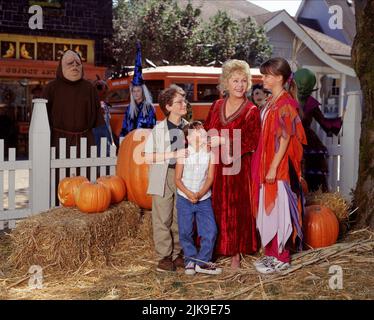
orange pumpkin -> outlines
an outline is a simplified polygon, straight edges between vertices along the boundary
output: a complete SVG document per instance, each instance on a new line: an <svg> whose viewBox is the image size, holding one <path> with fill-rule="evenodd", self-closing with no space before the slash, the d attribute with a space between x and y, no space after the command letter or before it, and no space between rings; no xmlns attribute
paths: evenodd
<svg viewBox="0 0 374 320"><path fill-rule="evenodd" d="M97 183L99 183L103 184L109 188L111 192L111 202L112 204L120 202L125 198L126 192L126 188L124 180L121 177L117 176L103 176L98 179L97 178Z"/></svg>
<svg viewBox="0 0 374 320"><path fill-rule="evenodd" d="M319 205L312 205L307 207L306 208L306 213L303 220L304 237L304 241L307 247L318 248L330 246L336 242L338 237L339 231L339 223L334 212L330 209L326 207Z"/></svg>
<svg viewBox="0 0 374 320"><path fill-rule="evenodd" d="M152 130L149 129L136 129L127 134L120 146L118 153L116 172L116 175L120 177L125 181L127 192L128 200L133 202L145 209L152 209L152 200L151 196L147 195L148 181L148 165L144 162L139 164L134 161L134 156L141 159L141 153L144 149L145 138L146 139ZM137 137L142 137L141 141L136 141L134 138L135 133ZM144 146L139 146L142 142Z"/></svg>
<svg viewBox="0 0 374 320"><path fill-rule="evenodd" d="M302 176L301 178L301 185L304 196L305 195L309 192L308 185L306 181Z"/></svg>
<svg viewBox="0 0 374 320"><path fill-rule="evenodd" d="M88 182L83 182L80 186L76 191L74 195L76 205L81 212L88 213L93 213L102 212L106 210L109 206L111 201L111 192L109 188L103 184L94 183Z"/></svg>
<svg viewBox="0 0 374 320"><path fill-rule="evenodd" d="M87 178L82 176L75 176L71 177L67 177L61 180L58 185L58 198L63 207L75 207L74 193L81 184L85 182L89 182Z"/></svg>

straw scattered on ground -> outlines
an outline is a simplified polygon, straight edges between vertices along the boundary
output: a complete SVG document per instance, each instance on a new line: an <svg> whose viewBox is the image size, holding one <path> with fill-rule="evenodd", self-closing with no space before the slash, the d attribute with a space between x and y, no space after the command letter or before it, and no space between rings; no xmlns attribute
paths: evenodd
<svg viewBox="0 0 374 320"><path fill-rule="evenodd" d="M241 272L229 270L229 259L220 259L216 262L225 269L221 276L210 276L198 274L194 276L186 276L182 269L175 273L160 273L154 270L157 263L152 242L152 234L150 212L143 212L136 235L129 235L120 242L110 254L110 264L87 266L74 273L58 272L46 268L43 274L43 289L30 289L30 274L7 271L0 275L0 299L163 299L357 299L374 299L374 233L366 229L351 232L340 242L328 248L306 251L293 255L292 268L285 272L272 275L259 275L251 265L259 256L243 256ZM328 271L336 271L340 266L343 277L343 289L332 290L329 285L332 275ZM9 246L3 245L0 250L0 258L5 259L9 254Z"/></svg>

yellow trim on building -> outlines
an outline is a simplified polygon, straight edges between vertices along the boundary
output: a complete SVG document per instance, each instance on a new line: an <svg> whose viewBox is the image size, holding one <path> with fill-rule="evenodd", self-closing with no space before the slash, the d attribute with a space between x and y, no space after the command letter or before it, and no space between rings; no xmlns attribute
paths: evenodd
<svg viewBox="0 0 374 320"><path fill-rule="evenodd" d="M60 38L56 37L34 36L24 35L10 34L6 34L0 33L0 41L11 41L16 42L16 59L20 59L19 54L20 44L21 42L34 43L35 47L35 57L37 57L37 43L46 43L59 44L80 45L87 45L87 62L93 64L94 64L94 49L95 41L93 40L82 39ZM53 56L56 54L53 52Z"/></svg>

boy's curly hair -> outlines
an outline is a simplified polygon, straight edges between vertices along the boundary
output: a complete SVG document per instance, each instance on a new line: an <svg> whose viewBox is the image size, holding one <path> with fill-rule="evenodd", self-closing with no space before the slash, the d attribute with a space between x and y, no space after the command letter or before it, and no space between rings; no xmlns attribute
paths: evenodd
<svg viewBox="0 0 374 320"><path fill-rule="evenodd" d="M172 105L173 101L177 94L181 95L181 96L185 97L186 94L184 90L180 87L176 85L173 85L161 91L158 98L159 104L160 107L165 116L168 116L170 112L167 110L166 105Z"/></svg>

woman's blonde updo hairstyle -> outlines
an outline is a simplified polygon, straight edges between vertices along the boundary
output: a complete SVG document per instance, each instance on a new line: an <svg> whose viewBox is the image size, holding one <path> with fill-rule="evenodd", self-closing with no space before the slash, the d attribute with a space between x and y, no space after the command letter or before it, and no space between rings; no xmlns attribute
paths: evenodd
<svg viewBox="0 0 374 320"><path fill-rule="evenodd" d="M219 86L220 91L223 93L227 91L228 81L232 75L236 72L242 73L246 76L248 81L246 91L248 92L250 89L252 85L251 80L250 67L247 62L246 62L242 60L233 59L225 62L222 67L222 73L220 77Z"/></svg>

